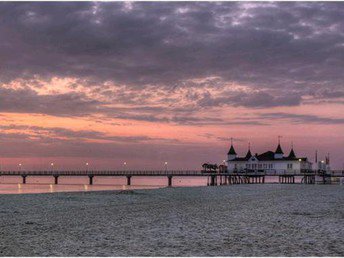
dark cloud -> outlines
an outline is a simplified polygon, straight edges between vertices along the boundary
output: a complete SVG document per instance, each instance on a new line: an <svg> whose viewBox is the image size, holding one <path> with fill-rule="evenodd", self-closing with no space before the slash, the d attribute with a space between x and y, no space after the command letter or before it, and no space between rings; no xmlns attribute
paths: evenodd
<svg viewBox="0 0 344 258"><path fill-rule="evenodd" d="M112 136L98 131L86 130L72 130L64 128L56 127L50 127L52 128L36 126L15 125L11 125L0 125L0 128L2 131L0 135L0 139L4 140L8 139L12 140L15 139L19 141L24 140L30 142L40 141L38 142L42 144L52 143L58 139L64 141L77 140L85 142L91 140L100 140L109 142L126 143L139 143L148 142L171 143L177 143L180 141L176 139L160 138L154 138L146 136ZM22 133L12 132L10 130L22 130Z"/></svg>
<svg viewBox="0 0 344 258"><path fill-rule="evenodd" d="M301 104L301 99L300 95L289 95L275 96L266 92L258 92L246 93L244 92L236 94L222 94L225 96L218 97L214 97L209 93L205 93L202 98L198 102L198 104L203 107L212 106L239 106L261 108L281 106L292 106Z"/></svg>
<svg viewBox="0 0 344 258"><path fill-rule="evenodd" d="M22 89L16 90L12 89L0 88L0 112L30 113L44 114L62 116L81 116L95 112L101 103L99 101L87 98L84 94L80 93L56 94L42 95L38 95L36 91L29 89Z"/></svg>
<svg viewBox="0 0 344 258"><path fill-rule="evenodd" d="M260 115L261 118L268 119L279 119L288 120L296 124L344 124L344 118L340 118L322 117L314 115L296 114L286 113L282 113L276 112L278 113L267 113Z"/></svg>
<svg viewBox="0 0 344 258"><path fill-rule="evenodd" d="M220 77L223 83L216 86L225 87L225 82L232 82L247 85L258 93L241 93L228 99L219 99L214 96L209 100L199 101L200 105L218 105L224 103L249 107L265 107L299 105L302 101L301 96L320 90L327 89L321 94L313 94L315 98L331 98L343 89L344 74L342 70L344 63L344 34L343 3L321 2L294 3L224 2L153 2L122 3L118 2L32 3L15 3L1 2L0 7L0 81L6 82L20 78L25 80L38 78L48 80L53 77L76 77L86 85L100 85L106 81L110 81L115 84L122 84L134 90L133 94L137 96L142 95L144 89L161 88L172 92L181 87L190 87L189 80L214 76ZM80 110L75 111L80 114L98 105L80 96L60 95L57 100L66 104L81 100ZM30 100L35 97L31 91L21 92L21 97ZM19 107L35 112L38 107L34 104L25 106L23 102ZM56 112L68 113L57 108ZM43 105L51 100L45 98Z"/></svg>

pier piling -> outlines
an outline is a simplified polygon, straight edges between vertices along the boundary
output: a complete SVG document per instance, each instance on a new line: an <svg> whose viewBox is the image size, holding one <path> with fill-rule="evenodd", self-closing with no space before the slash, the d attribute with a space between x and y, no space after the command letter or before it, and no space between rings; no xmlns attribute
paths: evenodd
<svg viewBox="0 0 344 258"><path fill-rule="evenodd" d="M58 178L59 176L58 175L54 175L54 182L56 186L58 183Z"/></svg>
<svg viewBox="0 0 344 258"><path fill-rule="evenodd" d="M93 185L93 178L94 176L93 175L89 175L89 185Z"/></svg>
<svg viewBox="0 0 344 258"><path fill-rule="evenodd" d="M25 184L26 184L26 179L27 175L22 175L22 183Z"/></svg>
<svg viewBox="0 0 344 258"><path fill-rule="evenodd" d="M210 186L215 186L216 184L216 175L211 175L210 178Z"/></svg>
<svg viewBox="0 0 344 258"><path fill-rule="evenodd" d="M127 185L130 186L131 184L131 176L127 176Z"/></svg>
<svg viewBox="0 0 344 258"><path fill-rule="evenodd" d="M172 176L168 176L168 186L171 187L172 187Z"/></svg>

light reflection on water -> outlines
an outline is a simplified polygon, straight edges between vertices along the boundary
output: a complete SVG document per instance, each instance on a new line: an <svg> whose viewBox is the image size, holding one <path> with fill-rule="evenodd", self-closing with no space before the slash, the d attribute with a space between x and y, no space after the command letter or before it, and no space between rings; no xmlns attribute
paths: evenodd
<svg viewBox="0 0 344 258"><path fill-rule="evenodd" d="M108 176L100 177L95 176L93 180L93 185L88 185L88 177L84 176L79 176L75 177L71 176L59 176L59 184L55 185L54 182L54 178L49 176L28 176L26 179L27 184L22 184L22 178L19 176L0 176L0 194L13 194L36 193L72 192L91 191L114 190L150 189L154 189L164 187L166 187L168 182L167 177L162 176L146 177L133 176L131 180L131 186L126 186L126 177L112 177ZM179 177L175 176L172 181L173 187L202 186L207 186L207 177ZM265 182L268 183L278 183L278 177L266 177ZM301 177L296 177L295 183L301 182Z"/></svg>

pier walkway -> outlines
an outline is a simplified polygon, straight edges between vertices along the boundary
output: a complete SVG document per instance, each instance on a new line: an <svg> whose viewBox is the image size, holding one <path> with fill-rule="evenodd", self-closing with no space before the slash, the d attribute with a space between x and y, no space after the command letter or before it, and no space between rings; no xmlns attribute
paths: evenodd
<svg viewBox="0 0 344 258"><path fill-rule="evenodd" d="M89 184L93 185L93 178L97 176L126 177L127 179L127 185L131 185L131 177L153 177L160 176L167 177L168 186L172 186L172 177L207 177L208 186L236 184L248 184L265 183L265 179L267 176L272 177L278 177L281 184L296 184L295 177L302 177L301 183L308 184L315 184L318 177L318 182L326 183L331 182L331 177L344 177L344 171L331 171L326 173L317 171L309 171L302 173L291 173L259 172L228 173L208 172L197 170L188 170L174 171L170 170L154 171L105 171L107 170L101 171L91 171L84 170L86 171L0 171L0 176L22 176L22 184L26 184L26 178L29 176L50 176L54 177L55 184L58 184L58 180L60 176L87 176L89 179Z"/></svg>

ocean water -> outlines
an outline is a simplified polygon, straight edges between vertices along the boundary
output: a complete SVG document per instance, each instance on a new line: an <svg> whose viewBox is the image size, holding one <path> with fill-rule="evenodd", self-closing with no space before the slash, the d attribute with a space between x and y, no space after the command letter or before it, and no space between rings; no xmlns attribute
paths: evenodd
<svg viewBox="0 0 344 258"><path fill-rule="evenodd" d="M22 177L18 176L0 176L0 194L15 194L38 193L70 192L93 191L116 190L150 189L162 188L168 186L168 179L164 176L149 177L139 176L133 176L131 179L131 185L127 187L127 177L96 176L93 179L93 185L89 185L89 178L86 176L60 176L58 185L54 185L54 178L51 176L28 176L26 179L26 184L22 184ZM173 187L182 187L203 186L207 186L207 176L202 177L198 176L194 177L189 177L175 176L172 180ZM265 182L268 183L278 183L278 177L266 177ZM302 178L300 177L296 177L295 183L300 183ZM218 184L220 181L218 178Z"/></svg>

